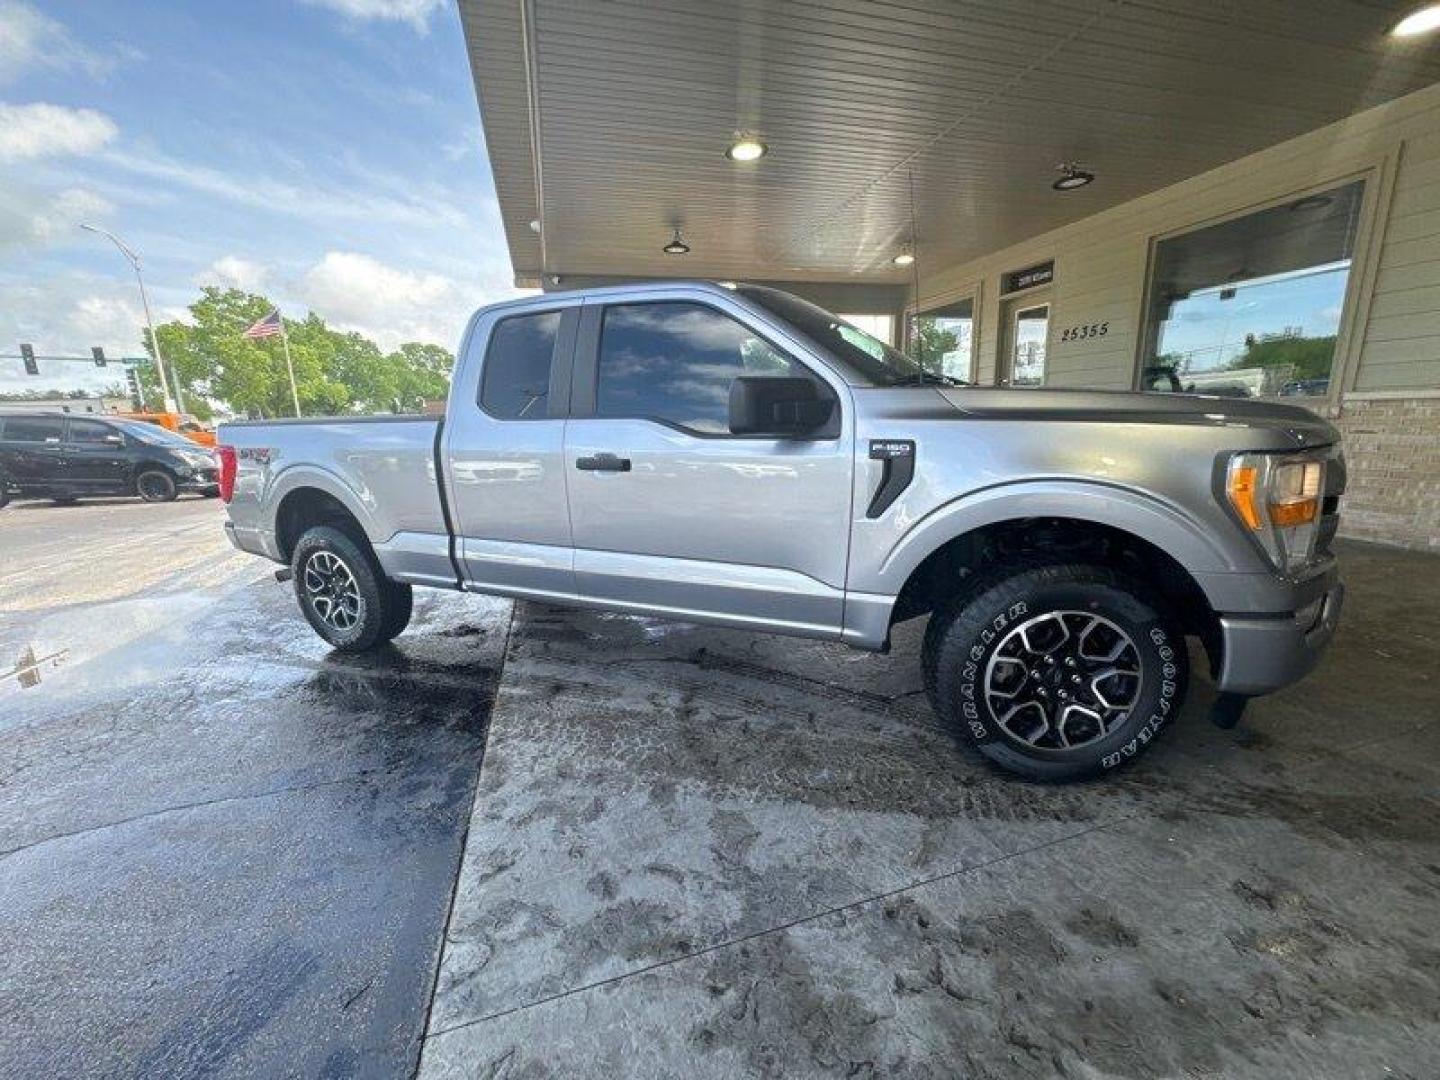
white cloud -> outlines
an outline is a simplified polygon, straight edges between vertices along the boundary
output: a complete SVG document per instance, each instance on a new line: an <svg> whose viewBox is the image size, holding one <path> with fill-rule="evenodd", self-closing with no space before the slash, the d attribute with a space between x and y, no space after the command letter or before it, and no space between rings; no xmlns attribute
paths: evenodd
<svg viewBox="0 0 1440 1080"><path fill-rule="evenodd" d="M105 153L101 162L133 174L258 209L311 220L357 220L420 227L457 229L467 227L470 215L438 193L428 192L418 195L389 195L373 188L346 188L309 181L295 184L251 172L238 174L168 158L155 153L144 155L115 151Z"/></svg>
<svg viewBox="0 0 1440 1080"><path fill-rule="evenodd" d="M15 0L0 0L0 83L11 82L27 71L39 67L61 70L81 70L93 76L105 75L114 65L117 59L100 55L77 42L60 23L37 10L33 5Z"/></svg>
<svg viewBox="0 0 1440 1080"><path fill-rule="evenodd" d="M310 4L332 10L352 19L408 22L421 32L426 31L431 14L443 6L445 0L307 0Z"/></svg>
<svg viewBox="0 0 1440 1080"><path fill-rule="evenodd" d="M109 117L95 110L40 103L18 105L0 103L0 161L13 161L65 154L89 154L101 149L118 134L118 128Z"/></svg>
<svg viewBox="0 0 1440 1080"><path fill-rule="evenodd" d="M341 329L359 331L388 350L405 341L433 342L453 349L472 307L481 302L453 279L437 273L413 272L393 267L362 253L330 251L305 273L299 284L298 294L317 314Z"/></svg>
<svg viewBox="0 0 1440 1080"><path fill-rule="evenodd" d="M55 193L42 193L26 188L12 188L0 206L0 250L13 246L47 245L79 238L78 223L85 220L105 217L114 208L106 199L90 191L82 189L68 189Z"/></svg>
<svg viewBox="0 0 1440 1080"><path fill-rule="evenodd" d="M263 289L268 278L268 269L260 263L234 255L224 255L198 276L197 280L201 285L216 284L257 294Z"/></svg>

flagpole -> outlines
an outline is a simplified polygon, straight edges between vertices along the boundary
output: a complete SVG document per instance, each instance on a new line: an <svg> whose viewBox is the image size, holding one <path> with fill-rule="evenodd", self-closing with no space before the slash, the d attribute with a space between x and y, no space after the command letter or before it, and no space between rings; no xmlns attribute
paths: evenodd
<svg viewBox="0 0 1440 1080"><path fill-rule="evenodd" d="M287 368L295 414L298 419L301 415L298 394L288 342L288 335L285 330L283 316L280 314L279 318L282 341Z"/></svg>

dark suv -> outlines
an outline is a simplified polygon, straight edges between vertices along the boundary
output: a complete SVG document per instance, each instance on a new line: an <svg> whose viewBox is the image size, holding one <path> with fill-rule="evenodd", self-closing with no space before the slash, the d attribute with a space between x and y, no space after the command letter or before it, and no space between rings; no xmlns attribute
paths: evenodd
<svg viewBox="0 0 1440 1080"><path fill-rule="evenodd" d="M150 424L122 419L38 412L34 413L0 413L0 507L13 496L46 497L66 502L88 495L134 495L151 502L172 501L184 490L210 496L218 495L218 469L213 453L182 437Z"/></svg>

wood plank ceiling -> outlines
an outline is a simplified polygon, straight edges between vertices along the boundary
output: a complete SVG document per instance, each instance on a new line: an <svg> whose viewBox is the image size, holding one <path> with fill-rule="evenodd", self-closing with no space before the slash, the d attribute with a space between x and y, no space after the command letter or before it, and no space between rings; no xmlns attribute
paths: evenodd
<svg viewBox="0 0 1440 1080"><path fill-rule="evenodd" d="M912 183L915 239L928 266L946 266L995 250L1440 80L1440 40L1390 38L1386 30L1418 3L1349 0L844 0L460 0L460 8L516 279L565 274L900 282L907 276L890 259L912 240ZM1057 163L1075 160L1098 177L1088 188L1061 195L1050 190ZM723 153L738 133L757 134L771 150L759 163L734 164ZM660 253L676 225L693 251L679 258Z"/></svg>

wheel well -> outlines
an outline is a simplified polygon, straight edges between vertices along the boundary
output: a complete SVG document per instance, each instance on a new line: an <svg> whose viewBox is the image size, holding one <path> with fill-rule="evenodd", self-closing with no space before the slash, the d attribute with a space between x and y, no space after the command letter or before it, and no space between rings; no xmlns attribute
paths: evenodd
<svg viewBox="0 0 1440 1080"><path fill-rule="evenodd" d="M369 540L358 520L337 498L318 488L300 487L286 494L278 507L276 517L276 540L282 557L288 562L299 538L309 529L318 525L328 525L346 533L368 550Z"/></svg>
<svg viewBox="0 0 1440 1080"><path fill-rule="evenodd" d="M1046 517L1019 519L991 524L950 540L925 559L909 576L892 609L891 624L930 613L938 603L955 592L967 576L982 568L1006 560L1054 556L1058 559L1111 566L1142 578L1166 603L1186 634L1199 635L1211 657L1218 656L1219 623L1202 590L1187 570L1163 549L1122 529L1079 519Z"/></svg>

